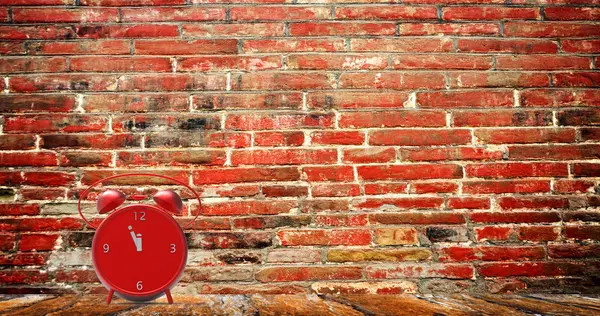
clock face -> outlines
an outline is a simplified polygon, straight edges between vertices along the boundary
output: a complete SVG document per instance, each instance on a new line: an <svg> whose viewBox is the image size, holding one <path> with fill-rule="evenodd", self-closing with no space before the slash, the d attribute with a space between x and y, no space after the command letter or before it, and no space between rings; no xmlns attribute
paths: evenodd
<svg viewBox="0 0 600 316"><path fill-rule="evenodd" d="M98 228L94 237L92 249L93 262L98 276L102 282L107 288L112 289L125 298L145 300L159 296L177 282L183 271L187 258L187 245L184 234L175 220L167 213L154 206L138 204L124 207L109 215Z"/></svg>

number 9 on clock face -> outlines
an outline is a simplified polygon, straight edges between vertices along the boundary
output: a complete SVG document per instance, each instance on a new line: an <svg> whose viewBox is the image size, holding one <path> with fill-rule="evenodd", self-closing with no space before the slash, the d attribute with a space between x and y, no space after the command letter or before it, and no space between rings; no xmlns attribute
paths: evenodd
<svg viewBox="0 0 600 316"><path fill-rule="evenodd" d="M98 228L93 240L92 255L97 274L104 285L109 288L114 289L116 294L124 298L132 300L149 300L159 296L176 284L183 272L187 258L187 244L183 232L172 216L157 207L150 205L137 204L125 207L116 211L106 218Z"/></svg>

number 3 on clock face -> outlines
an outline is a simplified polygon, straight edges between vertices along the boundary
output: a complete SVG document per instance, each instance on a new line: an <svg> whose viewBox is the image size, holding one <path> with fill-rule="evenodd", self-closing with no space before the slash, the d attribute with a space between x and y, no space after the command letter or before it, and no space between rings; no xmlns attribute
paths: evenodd
<svg viewBox="0 0 600 316"><path fill-rule="evenodd" d="M159 296L177 282L181 276L187 260L187 244L182 231L176 221L168 214L154 206L139 204L124 207L107 217L98 228L94 238L92 254L97 273L102 283L109 288L114 289L118 295L134 300L148 300L155 296Z"/></svg>

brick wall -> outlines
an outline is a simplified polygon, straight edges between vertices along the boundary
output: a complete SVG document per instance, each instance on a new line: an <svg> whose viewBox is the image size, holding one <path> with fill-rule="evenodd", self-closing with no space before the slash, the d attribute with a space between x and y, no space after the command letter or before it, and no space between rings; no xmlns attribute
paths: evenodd
<svg viewBox="0 0 600 316"><path fill-rule="evenodd" d="M0 292L72 292L101 290L90 261L91 231L76 214L77 193L95 180L126 170L151 171L189 181L204 197L200 220L189 233L189 268L176 291L192 293L281 292L423 293L528 291L597 292L600 246L599 180L600 172L600 71L600 2L596 0L407 0L403 1L353 0L4 0L0 0L0 89L0 122ZM121 190L130 194L136 190L126 182ZM92 194L87 212L94 214ZM169 183L147 183L154 189Z"/></svg>

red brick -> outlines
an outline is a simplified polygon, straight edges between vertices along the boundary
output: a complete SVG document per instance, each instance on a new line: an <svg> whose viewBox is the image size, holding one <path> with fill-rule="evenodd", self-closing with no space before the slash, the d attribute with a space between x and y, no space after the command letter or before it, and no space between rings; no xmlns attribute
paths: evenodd
<svg viewBox="0 0 600 316"><path fill-rule="evenodd" d="M449 197L448 200L448 208L451 209L490 209L490 200L487 198L465 197Z"/></svg>
<svg viewBox="0 0 600 316"><path fill-rule="evenodd" d="M194 7L178 7L176 8L163 7L159 8L125 8L121 9L121 22L146 22L179 21L224 21L226 16L226 9L215 7L210 8Z"/></svg>
<svg viewBox="0 0 600 316"><path fill-rule="evenodd" d="M437 73L423 73L416 75L413 73L408 73L389 72L385 73L341 73L339 87L341 88L350 89L396 89L400 90L405 89L440 89L445 86L444 75Z"/></svg>
<svg viewBox="0 0 600 316"><path fill-rule="evenodd" d="M59 95L45 94L43 95L4 95L0 96L0 102L3 106L2 112L6 113L8 112L17 113L40 112L69 112L74 109L76 100L74 95Z"/></svg>
<svg viewBox="0 0 600 316"><path fill-rule="evenodd" d="M80 132L84 132L103 131L106 127L107 121L104 117L89 115L71 115L53 114L51 115L32 115L10 116L5 116L4 132L12 133L33 132L31 133L50 132L63 132L67 133Z"/></svg>
<svg viewBox="0 0 600 316"><path fill-rule="evenodd" d="M468 111L457 111L453 112L453 116L454 126L462 127L465 126L472 126L476 127L483 126L551 126L553 122L553 116L551 111L537 110L510 110L505 110Z"/></svg>
<svg viewBox="0 0 600 316"><path fill-rule="evenodd" d="M76 33L78 37L83 38L99 39L100 38L143 38L147 37L156 38L179 37L179 33L177 25L169 25L137 24L135 25L82 25L76 26Z"/></svg>
<svg viewBox="0 0 600 316"><path fill-rule="evenodd" d="M496 65L497 69L513 69L536 70L552 70L575 69L573 70L582 69L590 69L590 59L586 57L568 56L555 56L551 55L537 56L526 56L500 56L496 57Z"/></svg>
<svg viewBox="0 0 600 316"><path fill-rule="evenodd" d="M308 187L304 186L284 185L263 185L262 190L263 194L267 197L273 197L294 196L308 196Z"/></svg>
<svg viewBox="0 0 600 316"><path fill-rule="evenodd" d="M19 247L19 251L30 251L34 250L36 251L53 250L56 242L59 237L59 234L22 234L20 238Z"/></svg>
<svg viewBox="0 0 600 316"><path fill-rule="evenodd" d="M184 24L182 28L184 36L203 37L221 36L228 37L248 36L259 37L265 37L282 36L284 35L285 27L283 23L238 23L234 24Z"/></svg>
<svg viewBox="0 0 600 316"><path fill-rule="evenodd" d="M86 41L62 41L40 42L34 42L29 45L29 52L33 55L77 55L81 54L90 55L130 55L130 45L129 41L123 40L88 40Z"/></svg>
<svg viewBox="0 0 600 316"><path fill-rule="evenodd" d="M479 223L545 223L558 222L561 220L559 214L555 212L525 211L513 211L509 212L479 212L471 213L470 216L471 221Z"/></svg>
<svg viewBox="0 0 600 316"><path fill-rule="evenodd" d="M558 121L558 125L598 125L600 121L600 110L594 109L576 109L572 110L567 110L557 111L556 114Z"/></svg>
<svg viewBox="0 0 600 316"><path fill-rule="evenodd" d="M468 177L493 178L510 178L533 177L566 177L568 174L567 165L563 163L541 163L543 162L523 163L516 162L514 163L501 163L479 164L469 164L465 166L465 171Z"/></svg>
<svg viewBox="0 0 600 316"><path fill-rule="evenodd" d="M537 128L529 128L527 129L489 129L475 130L475 136L481 141L485 143L497 144L514 143L569 143L575 141L575 129L545 128L546 129Z"/></svg>
<svg viewBox="0 0 600 316"><path fill-rule="evenodd" d="M365 6L339 7L335 8L335 15L336 19L346 19L369 20L418 20L437 19L437 12L436 8L432 6L414 7L410 7L387 5L389 6Z"/></svg>
<svg viewBox="0 0 600 316"><path fill-rule="evenodd" d="M600 86L600 77L599 73L593 72L582 72L580 73L561 73L553 74L553 80L556 86L563 87L595 87Z"/></svg>
<svg viewBox="0 0 600 316"><path fill-rule="evenodd" d="M315 199L311 200L306 200L302 201L301 210L303 212L310 212L314 213L319 212L344 212L350 210L349 203L348 199Z"/></svg>
<svg viewBox="0 0 600 316"><path fill-rule="evenodd" d="M547 180L509 180L507 181L471 181L463 182L462 187L462 192L469 194L490 194L513 193L535 193L550 192L550 182Z"/></svg>
<svg viewBox="0 0 600 316"><path fill-rule="evenodd" d="M464 88L489 87L495 87L499 88L508 87L546 87L550 85L550 78L548 74L540 73L505 72L470 72L466 73L449 73L451 87Z"/></svg>
<svg viewBox="0 0 600 316"><path fill-rule="evenodd" d="M471 142L471 132L467 129L449 129L445 130L439 129L406 129L402 130L378 130L369 132L369 141L370 145L389 145L412 146L443 145L454 145L467 144Z"/></svg>
<svg viewBox="0 0 600 316"><path fill-rule="evenodd" d="M109 184L118 185L142 185L147 184L158 185L165 184L172 185L173 181L156 177L131 177L129 178L120 178L103 182L103 185L111 185ZM125 170L86 170L83 174L81 181L82 185L88 185L111 176L126 173L131 173L131 171ZM188 172L179 170L168 170L154 169L152 173L155 174L167 176L186 183L189 179ZM196 180L195 183L199 183Z"/></svg>
<svg viewBox="0 0 600 316"><path fill-rule="evenodd" d="M520 20L533 19L535 20L540 19L539 9L535 8L518 8L492 7L472 6L470 7L451 7L443 8L442 17L445 20L498 20L515 19Z"/></svg>
<svg viewBox="0 0 600 316"><path fill-rule="evenodd" d="M600 151L600 146L592 144L587 145L565 145L527 146L509 147L509 155L510 159L523 160L527 159L532 160L542 159L549 160L585 159L595 158L599 149Z"/></svg>
<svg viewBox="0 0 600 316"><path fill-rule="evenodd" d="M112 163L112 154L109 152L90 152L62 152L62 153L59 159L59 165L63 167L73 167L98 166L109 167Z"/></svg>
<svg viewBox="0 0 600 316"><path fill-rule="evenodd" d="M333 127L334 115L329 113L296 114L293 113L289 114L231 114L227 116L225 126L227 129L242 130L261 130L284 129L307 128L318 128Z"/></svg>
<svg viewBox="0 0 600 316"><path fill-rule="evenodd" d="M45 265L49 256L48 254L42 253L18 253L12 254L0 255L0 265L19 266L26 266L41 265Z"/></svg>
<svg viewBox="0 0 600 316"><path fill-rule="evenodd" d="M355 131L318 131L310 134L312 144L327 145L359 145L363 144L365 139L365 135L363 132Z"/></svg>
<svg viewBox="0 0 600 316"><path fill-rule="evenodd" d="M364 226L368 226L368 219L367 215L361 214L357 215L316 215L314 221L317 226L328 226L345 227Z"/></svg>
<svg viewBox="0 0 600 316"><path fill-rule="evenodd" d="M292 209L297 207L297 201L286 201L282 200L278 201L268 200L270 201L237 201L214 203L208 204L206 203L202 204L200 211L202 215L206 215L210 216L217 215L221 216L234 215L261 214L267 215L267 213L271 215L290 212Z"/></svg>
<svg viewBox="0 0 600 316"><path fill-rule="evenodd" d="M600 105L600 92L596 90L555 90L557 89L547 90L538 89L534 90L526 90L521 92L521 105L534 107L545 106L553 107L595 105Z"/></svg>
<svg viewBox="0 0 600 316"><path fill-rule="evenodd" d="M85 72L171 72L172 68L170 58L146 57L92 57L74 57L70 59L70 68L72 71Z"/></svg>
<svg viewBox="0 0 600 316"><path fill-rule="evenodd" d="M596 244L583 245L575 244L548 244L548 253L549 257L554 258L584 258L597 257L600 252L600 245Z"/></svg>
<svg viewBox="0 0 600 316"><path fill-rule="evenodd" d="M188 72L203 71L226 70L244 70L253 71L274 69L278 69L282 67L281 57L277 56L254 57L226 56L211 56L209 57L187 57L178 59L177 68L178 71Z"/></svg>
<svg viewBox="0 0 600 316"><path fill-rule="evenodd" d="M33 284L44 283L48 280L48 275L47 271L41 271L38 269L29 270L11 269L9 270L4 270L0 271L0 281L4 284L25 284L29 285Z"/></svg>
<svg viewBox="0 0 600 316"><path fill-rule="evenodd" d="M375 92L329 92L308 92L307 103L310 108L329 108L348 109L371 108L402 108L408 99L408 93L404 92L392 92L384 91L373 93Z"/></svg>
<svg viewBox="0 0 600 316"><path fill-rule="evenodd" d="M291 181L300 179L300 174L297 168L288 167L264 168L239 168L224 168L197 170L192 172L193 183L197 185L208 184L238 183L242 182L285 181Z"/></svg>
<svg viewBox="0 0 600 316"><path fill-rule="evenodd" d="M476 241L488 241L486 240L495 241L504 241L510 239L515 230L511 227L499 226L485 226L483 227L475 227L474 230L476 237Z"/></svg>
<svg viewBox="0 0 600 316"><path fill-rule="evenodd" d="M338 152L334 149L271 149L267 150L259 149L254 150L233 150L231 158L231 163L234 165L242 165L246 164L251 165L267 165L290 164L329 164L337 162Z"/></svg>
<svg viewBox="0 0 600 316"><path fill-rule="evenodd" d="M0 73L24 73L47 72L62 72L66 71L67 67L66 59L63 57L17 57L15 58L5 58L0 61Z"/></svg>
<svg viewBox="0 0 600 316"><path fill-rule="evenodd" d="M410 193L422 194L431 193L456 193L458 188L458 184L450 182L418 182L416 183L411 183Z"/></svg>
<svg viewBox="0 0 600 316"><path fill-rule="evenodd" d="M370 223L376 224L374 223L389 225L407 224L418 225L441 224L460 224L465 222L464 215L458 212L442 212L444 213L436 212L406 212L404 213L392 213L370 214L369 219Z"/></svg>
<svg viewBox="0 0 600 316"><path fill-rule="evenodd" d="M224 150L196 150L192 151L189 150L185 151L143 151L139 152L131 151L118 152L116 159L116 163L117 167L137 166L161 166L165 165L172 166L203 165L211 165L222 166L226 160L226 155Z"/></svg>
<svg viewBox="0 0 600 316"><path fill-rule="evenodd" d="M3 251L10 251L14 249L16 238L14 235L10 234L0 234L0 250Z"/></svg>
<svg viewBox="0 0 600 316"><path fill-rule="evenodd" d="M394 56L392 62L394 69L433 69L437 70L454 69L463 69L467 70L476 69L490 69L492 65L492 59L488 56L470 56L466 57L461 55L435 54L423 55L414 55L406 54Z"/></svg>
<svg viewBox="0 0 600 316"><path fill-rule="evenodd" d="M70 134L52 134L48 135L43 135L40 142L40 147L47 149L63 148L100 149L110 149L132 147L139 147L141 142L141 138L139 135L125 134L113 134L109 135L105 134L88 134L84 135Z"/></svg>
<svg viewBox="0 0 600 316"><path fill-rule="evenodd" d="M312 196L317 197L334 197L355 196L360 195L360 186L357 184L319 184L313 186L311 192L312 192Z"/></svg>
<svg viewBox="0 0 600 316"><path fill-rule="evenodd" d="M409 161L430 161L453 160L498 160L502 159L503 155L502 151L498 150L482 148L459 147L433 148L422 147L418 149L399 149L399 155L402 160Z"/></svg>
<svg viewBox="0 0 600 316"><path fill-rule="evenodd" d="M193 40L189 41L179 40L138 40L134 42L135 54L150 55L185 55L208 54L232 54L237 52L237 41L230 39L221 39L215 40L204 39L200 40Z"/></svg>
<svg viewBox="0 0 600 316"><path fill-rule="evenodd" d="M94 283L99 281L96 273L92 270L65 270L61 269L56 272L56 282L73 283Z"/></svg>
<svg viewBox="0 0 600 316"><path fill-rule="evenodd" d="M272 216L256 216L239 218L233 220L233 225L237 228L261 229L268 228L274 228L286 226L292 226L294 227L305 226L309 224L311 220L310 216L306 215L292 216L287 215L277 216Z"/></svg>
<svg viewBox="0 0 600 316"><path fill-rule="evenodd" d="M574 180L560 179L555 181L554 186L554 192L561 193L582 193L589 192L594 186L594 182L586 180Z"/></svg>
<svg viewBox="0 0 600 316"><path fill-rule="evenodd" d="M22 188L19 192L20 199L27 201L34 200L47 200L51 201L59 199L63 199L65 196L65 189L59 188Z"/></svg>
<svg viewBox="0 0 600 316"><path fill-rule="evenodd" d="M333 81L331 75L324 73L255 73L240 74L231 79L236 83L234 87L235 90L285 90L328 89L333 87Z"/></svg>
<svg viewBox="0 0 600 316"><path fill-rule="evenodd" d="M572 23L550 22L513 22L509 21L505 23L504 32L505 36L524 37L554 37L592 37L600 35L600 31L597 26L597 25L585 23Z"/></svg>
<svg viewBox="0 0 600 316"><path fill-rule="evenodd" d="M99 75L77 74L70 74L68 75L45 75L19 76L11 77L10 82L10 90L14 92L32 92L55 91L71 90L78 91L113 91L116 89L117 77L113 75Z"/></svg>
<svg viewBox="0 0 600 316"><path fill-rule="evenodd" d="M391 198L381 198L369 197L367 198L357 199L352 202L353 206L358 209L386 209L390 208L405 209L426 209L441 208L444 202L444 199L440 197L425 197Z"/></svg>
<svg viewBox="0 0 600 316"><path fill-rule="evenodd" d="M461 246L455 246L449 247L440 248L439 253L439 261L472 261L476 260L489 261L524 261L529 260L544 259L545 255L545 249L541 246L502 247L489 246L465 247Z"/></svg>
<svg viewBox="0 0 600 316"><path fill-rule="evenodd" d="M259 146L275 147L280 146L302 146L304 142L304 133L300 131L292 131L288 132L259 132L255 133L254 138L254 145Z"/></svg>
<svg viewBox="0 0 600 316"><path fill-rule="evenodd" d="M185 0L129 0L125 1L117 0L82 0L80 5L89 6L149 6L174 5L181 5L185 4Z"/></svg>
<svg viewBox="0 0 600 316"><path fill-rule="evenodd" d="M592 21L600 19L600 9L598 8L583 7L579 8L573 7L545 7L544 10L544 15L547 20L590 20Z"/></svg>
<svg viewBox="0 0 600 316"><path fill-rule="evenodd" d="M8 153L6 152L0 152L0 166L6 167L27 166L35 166L39 167L44 166L57 166L57 157L55 153L47 152L21 152L23 153L13 152Z"/></svg>
<svg viewBox="0 0 600 316"><path fill-rule="evenodd" d="M85 96L84 107L86 111L103 113L104 112L170 112L181 111L189 109L189 97L185 94L129 94L125 95L105 94L89 94Z"/></svg>
<svg viewBox="0 0 600 316"><path fill-rule="evenodd" d="M345 49L344 41L341 39L251 39L249 40L245 40L243 44L243 51L247 53L258 53L281 52L290 52L294 53L299 52L331 52L344 51Z"/></svg>
<svg viewBox="0 0 600 316"><path fill-rule="evenodd" d="M420 110L418 111L406 111L356 112L341 113L339 120L339 126L343 128L386 127L438 127L445 126L445 113L438 111L432 111ZM400 134L405 133L411 134L411 130L397 131L378 131L370 132L371 136L378 133ZM377 144L372 142L370 144Z"/></svg>
<svg viewBox="0 0 600 316"><path fill-rule="evenodd" d="M471 23L473 24L465 23L401 23L399 26L400 35L407 36L430 35L500 35L500 26L496 23Z"/></svg>
<svg viewBox="0 0 600 316"><path fill-rule="evenodd" d="M437 108L475 107L508 107L513 106L513 91L495 91L470 91L436 92L423 92L417 93L417 102L420 106L428 108L432 107Z"/></svg>
<svg viewBox="0 0 600 316"><path fill-rule="evenodd" d="M560 227L548 226L520 226L517 230L517 235L519 240L532 241L552 241L556 240L560 237L561 229Z"/></svg>
<svg viewBox="0 0 600 316"><path fill-rule="evenodd" d="M600 40L596 40L590 39L592 40L565 40L561 42L561 47L564 52L571 53L600 53Z"/></svg>
<svg viewBox="0 0 600 316"><path fill-rule="evenodd" d="M545 196L547 197L500 197L497 201L499 205L502 209L546 209L569 208L569 198L559 197Z"/></svg>
<svg viewBox="0 0 600 316"><path fill-rule="evenodd" d="M39 204L0 204L0 215L5 216L13 216L34 215L39 215Z"/></svg>
<svg viewBox="0 0 600 316"><path fill-rule="evenodd" d="M265 6L245 7L235 7L231 8L231 20L236 21L254 21L261 20L274 21L283 20L287 21L300 20L319 20L326 19L330 16L330 12L329 8L325 7L281 6Z"/></svg>
<svg viewBox="0 0 600 316"><path fill-rule="evenodd" d="M81 230L83 227L83 221L79 218L72 218L68 217L62 218L55 218L46 217L42 218L24 218L20 221L18 229L21 231L29 231L33 232L38 231L53 231L76 230Z"/></svg>
<svg viewBox="0 0 600 316"><path fill-rule="evenodd" d="M73 184L75 180L75 175L70 173L58 172L51 172L35 171L30 172L24 172L22 184L30 185L45 186L65 186Z"/></svg>
<svg viewBox="0 0 600 316"><path fill-rule="evenodd" d="M453 49L451 40L447 38L441 38L437 39L431 38L407 38L393 39L375 38L373 39L351 39L350 42L353 51L371 51L394 52L394 53L401 52L449 52Z"/></svg>
<svg viewBox="0 0 600 316"><path fill-rule="evenodd" d="M386 279L409 278L438 278L461 279L471 279L475 274L474 268L470 265L466 264L443 264L437 263L435 264L406 264L394 266L368 266L366 269L366 276L370 279Z"/></svg>
<svg viewBox="0 0 600 316"><path fill-rule="evenodd" d="M21 134L17 134L13 135L0 135L0 150L18 150L35 149L36 138L35 135Z"/></svg>
<svg viewBox="0 0 600 316"><path fill-rule="evenodd" d="M377 195L386 194L403 193L407 193L408 183L364 183L364 191L366 195Z"/></svg>
<svg viewBox="0 0 600 316"><path fill-rule="evenodd" d="M264 268L258 271L255 276L256 279L261 282L273 282L296 281L321 280L344 279L359 279L362 275L362 269L359 267L339 267L325 266L321 267L316 266L312 267L270 267Z"/></svg>
<svg viewBox="0 0 600 316"><path fill-rule="evenodd" d="M21 55L26 53L26 49L24 43L25 42L0 42L0 53L4 55Z"/></svg>
<svg viewBox="0 0 600 316"><path fill-rule="evenodd" d="M299 246L320 245L325 246L344 245L348 246L367 245L371 244L371 235L368 230L350 229L344 230L283 230L278 232L277 235L281 242L281 246Z"/></svg>
<svg viewBox="0 0 600 316"><path fill-rule="evenodd" d="M537 54L558 53L558 46L556 42L548 40L532 40L496 39L470 39L459 39L457 42L457 48L459 52L484 53L496 52L503 53L530 54Z"/></svg>
<svg viewBox="0 0 600 316"><path fill-rule="evenodd" d="M462 178L462 167L454 164L409 164L405 165L377 166L358 166L357 169L359 178L365 180L390 180L394 179L407 180L436 179L445 179Z"/></svg>
<svg viewBox="0 0 600 316"><path fill-rule="evenodd" d="M385 36L393 36L396 32L396 23L355 23L339 22L321 22L317 23L313 22L293 23L290 24L289 31L290 35L295 36L354 36L358 35Z"/></svg>
<svg viewBox="0 0 600 316"><path fill-rule="evenodd" d="M222 74L171 74L149 75L146 74L142 75L124 75L119 78L119 91L173 91L200 90L225 90L227 85L227 80L226 75Z"/></svg>
<svg viewBox="0 0 600 316"><path fill-rule="evenodd" d="M566 238L571 238L579 240L585 240L589 239L594 240L600 240L600 226L590 225L566 225L564 232Z"/></svg>
<svg viewBox="0 0 600 316"><path fill-rule="evenodd" d="M302 106L302 93L272 93L268 94L252 93L236 93L234 94L210 94L194 95L194 104L195 108L200 110L205 109L300 109Z"/></svg>
<svg viewBox="0 0 600 316"><path fill-rule="evenodd" d="M580 263L558 262L523 262L521 263L484 263L479 266L478 270L478 274L488 277L528 276L532 277L539 276L551 276L574 275L584 274L585 266Z"/></svg>
<svg viewBox="0 0 600 316"><path fill-rule="evenodd" d="M371 55L320 55L292 55L287 57L287 64L289 69L318 70L370 70L385 69L388 65L388 61L385 56Z"/></svg>
<svg viewBox="0 0 600 316"><path fill-rule="evenodd" d="M38 23L59 22L66 23L79 22L83 23L102 22L118 22L118 11L114 8L78 8L74 9L56 8L15 8L13 11L13 21L16 23Z"/></svg>
<svg viewBox="0 0 600 316"><path fill-rule="evenodd" d="M348 163L375 163L394 162L396 159L396 152L394 148L355 148L351 149L347 149L343 150L343 162Z"/></svg>
<svg viewBox="0 0 600 316"><path fill-rule="evenodd" d="M58 26L60 25L53 26L49 25L37 26L6 25L5 25L0 27L0 39L15 40L19 40L50 39L68 39L74 37L74 32L72 28L65 26Z"/></svg>

